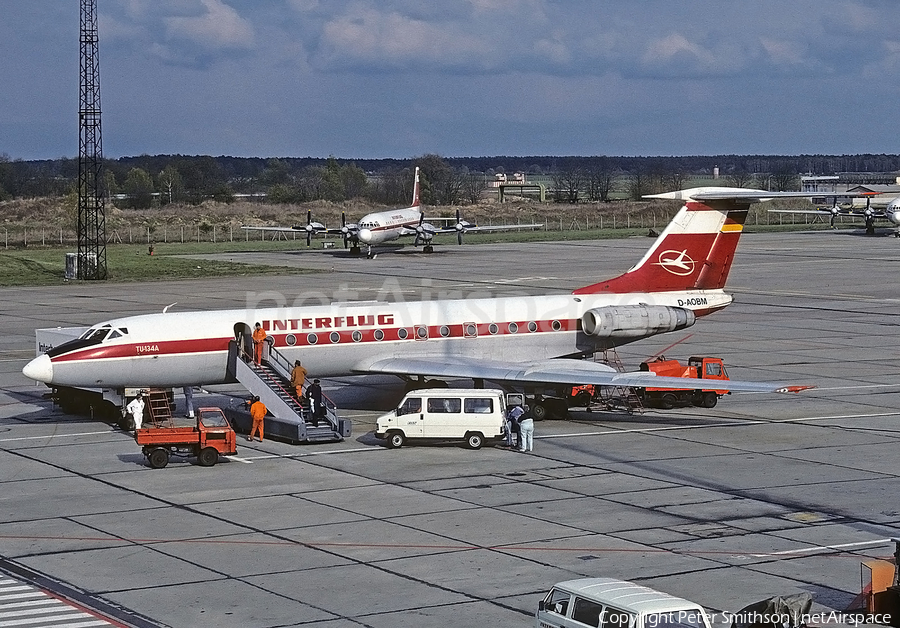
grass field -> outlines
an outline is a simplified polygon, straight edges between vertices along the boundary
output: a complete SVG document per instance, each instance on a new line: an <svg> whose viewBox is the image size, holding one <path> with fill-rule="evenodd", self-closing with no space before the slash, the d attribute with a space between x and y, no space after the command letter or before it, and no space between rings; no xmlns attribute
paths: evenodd
<svg viewBox="0 0 900 628"><path fill-rule="evenodd" d="M145 245L113 245L107 247L107 265L110 281L157 281L161 280L286 273L285 267L254 265L229 262L189 259L173 254L176 248L178 254L210 252L224 252L222 245L207 245L158 245L153 256L149 256ZM65 253L73 251L70 247L62 248L34 248L19 250L0 251L0 286L29 286L56 285L65 283ZM293 269L292 273L313 272ZM191 252L188 248L196 248Z"/></svg>
<svg viewBox="0 0 900 628"><path fill-rule="evenodd" d="M112 244L107 247L107 264L110 281L152 281L211 277L312 272L294 268L207 260L185 259L183 255L257 251L294 251L314 253L322 249L322 240L315 239L308 250L302 238L296 240L262 240L223 242L158 243L154 245L154 256L149 256L147 244ZM31 247L25 248L0 250L0 287L55 285L64 283L65 254L73 251L73 247ZM465 244L478 244L621 238L648 235L649 228L626 229L607 229L548 231L543 230L499 233L469 234L465 236ZM827 224L789 225L751 225L745 228L746 233L820 229L828 229ZM455 246L454 236L437 237L438 244ZM336 247L341 247L340 239L330 238Z"/></svg>

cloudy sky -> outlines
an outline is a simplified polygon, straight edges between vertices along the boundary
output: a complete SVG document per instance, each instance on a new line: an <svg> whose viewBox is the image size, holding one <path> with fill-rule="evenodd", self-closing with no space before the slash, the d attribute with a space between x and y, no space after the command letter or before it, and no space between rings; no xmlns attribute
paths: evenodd
<svg viewBox="0 0 900 628"><path fill-rule="evenodd" d="M900 2L894 0L273 0L98 0L104 153L108 157L164 153L261 156L411 157L433 152L445 156L518 155L640 155L854 153L900 153ZM79 0L0 0L0 154L25 159L77 156Z"/></svg>

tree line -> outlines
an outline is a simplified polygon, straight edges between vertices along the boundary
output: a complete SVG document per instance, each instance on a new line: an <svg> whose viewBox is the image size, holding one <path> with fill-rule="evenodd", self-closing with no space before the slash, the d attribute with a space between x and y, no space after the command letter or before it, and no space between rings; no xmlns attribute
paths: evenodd
<svg viewBox="0 0 900 628"><path fill-rule="evenodd" d="M316 200L338 202L358 198L385 205L407 204L411 198L413 168L421 169L421 202L430 205L463 205L477 202L488 184L499 174L522 172L549 178L553 199L560 202L603 201L624 197L639 199L642 195L682 188L688 179L710 178L716 168L725 185L785 191L799 188L799 173L825 175L846 172L879 174L900 172L900 155L854 155L748 156L730 155L669 157L541 156L446 157L426 155L409 159L253 158L171 155L126 157L104 160L104 183L108 197L117 207L142 209L174 203L198 204L208 199L231 203L238 195L264 194L268 203L299 203ZM14 198L63 196L72 193L77 183L78 159L14 160L0 153L0 201Z"/></svg>

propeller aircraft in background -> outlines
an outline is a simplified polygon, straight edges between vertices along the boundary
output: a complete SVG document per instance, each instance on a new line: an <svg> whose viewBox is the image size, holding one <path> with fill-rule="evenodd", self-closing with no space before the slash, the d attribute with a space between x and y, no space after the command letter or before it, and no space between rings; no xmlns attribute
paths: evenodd
<svg viewBox="0 0 900 628"><path fill-rule="evenodd" d="M811 209L784 210L778 209L769 210L770 213L779 213L802 214L822 216L830 215L829 223L831 228L835 228L835 221L838 216L863 218L865 222L866 234L874 235L875 221L881 219L889 221L892 225L900 227L900 197L887 196L883 200L879 199L881 192L849 192L846 193L824 195L826 199L832 199L832 204ZM866 198L865 208L840 203L839 200L849 198ZM807 197L822 197L822 194L807 193ZM900 238L900 229L894 233ZM885 201L889 201L884 206Z"/></svg>
<svg viewBox="0 0 900 628"><path fill-rule="evenodd" d="M312 237L322 233L341 236L345 248L349 248L351 254L360 254L362 245L366 246L368 259L374 257L372 246L410 236L414 236L414 246L423 245L423 251L427 253L433 252L433 240L436 235L456 234L458 245L463 244L463 235L469 233L541 228L543 224L527 224L478 226L462 219L458 208L454 223L442 226L436 226L427 221L444 221L448 219L427 219L422 209L420 198L419 168L416 166L412 202L410 207L371 213L364 216L356 223L346 223L346 214L342 213L341 228L328 228L322 223L313 221L311 211L307 213L307 225L289 227L243 226L244 230L284 232L305 232L308 247L311 245Z"/></svg>

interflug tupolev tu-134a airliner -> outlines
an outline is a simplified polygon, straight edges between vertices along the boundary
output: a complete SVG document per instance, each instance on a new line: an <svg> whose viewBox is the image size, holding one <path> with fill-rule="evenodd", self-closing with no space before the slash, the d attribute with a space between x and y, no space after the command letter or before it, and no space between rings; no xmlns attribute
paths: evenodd
<svg viewBox="0 0 900 628"><path fill-rule="evenodd" d="M515 388L573 385L684 387L684 379L659 377L646 371L620 373L608 365L584 359L596 352L693 325L696 319L727 307L733 299L724 289L750 203L799 194L719 187L703 187L644 197L685 201L680 210L642 258L624 274L564 294L409 302L373 302L201 312L168 312L125 317L97 323L77 339L59 345L29 362L22 371L27 377L57 387L87 387L122 390L132 387L174 387L225 383L229 343L248 334L255 322L261 322L278 351L291 361L298 359L314 367L318 377L389 373L408 380L430 377L487 380ZM807 386L733 381L717 382L717 387L733 391L794 392Z"/></svg>

